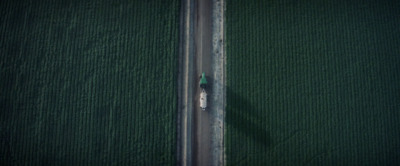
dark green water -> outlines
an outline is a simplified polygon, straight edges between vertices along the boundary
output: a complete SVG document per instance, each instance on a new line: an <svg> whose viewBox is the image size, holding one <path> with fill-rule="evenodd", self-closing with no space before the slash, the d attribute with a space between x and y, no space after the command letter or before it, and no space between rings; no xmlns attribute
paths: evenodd
<svg viewBox="0 0 400 166"><path fill-rule="evenodd" d="M294 1L289 0L279 1L262 1L252 2L241 0L227 0L226 17L227 63L227 77L226 142L227 165L400 165L400 11L400 1Z"/></svg>
<svg viewBox="0 0 400 166"><path fill-rule="evenodd" d="M82 1L9 1L0 2L0 129L0 165L172 165L176 164L176 132L177 78L180 2L176 0L172 1L104 1L100 0Z"/></svg>

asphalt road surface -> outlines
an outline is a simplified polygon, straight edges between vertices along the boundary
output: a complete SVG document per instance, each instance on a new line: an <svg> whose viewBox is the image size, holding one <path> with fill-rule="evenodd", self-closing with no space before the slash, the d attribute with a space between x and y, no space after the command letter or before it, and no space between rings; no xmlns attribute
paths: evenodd
<svg viewBox="0 0 400 166"><path fill-rule="evenodd" d="M193 123L193 146L192 150L193 154L193 165L204 166L212 165L211 161L212 157L211 148L211 125L209 109L213 104L208 100L207 105L208 107L205 112L201 110L199 104L199 97L201 89L199 86L200 75L204 71L207 77L208 84L212 86L213 82L213 78L210 77L212 72L212 64L211 60L212 46L212 0L201 0L195 1L194 8L194 37L195 53L194 58L195 62L193 68L194 66L194 73L198 76L195 79L193 88L194 96ZM212 94L212 88L208 87L206 89L208 99L209 99Z"/></svg>

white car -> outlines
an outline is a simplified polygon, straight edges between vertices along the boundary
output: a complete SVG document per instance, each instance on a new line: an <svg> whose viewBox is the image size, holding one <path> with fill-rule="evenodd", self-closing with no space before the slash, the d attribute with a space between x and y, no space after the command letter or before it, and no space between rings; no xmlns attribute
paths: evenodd
<svg viewBox="0 0 400 166"><path fill-rule="evenodd" d="M200 107L204 112L207 106L207 94L205 90L203 88L202 91L200 94Z"/></svg>

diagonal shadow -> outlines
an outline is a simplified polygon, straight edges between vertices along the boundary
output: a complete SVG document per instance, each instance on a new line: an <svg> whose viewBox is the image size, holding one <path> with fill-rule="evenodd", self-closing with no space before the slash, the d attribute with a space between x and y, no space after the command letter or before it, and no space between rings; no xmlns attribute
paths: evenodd
<svg viewBox="0 0 400 166"><path fill-rule="evenodd" d="M270 134L260 122L265 121L259 114L259 110L256 110L254 106L253 106L246 100L241 96L235 92L229 87L226 87L227 100L226 113L226 123L244 134L248 138L255 141L261 148L265 149L271 145L271 139Z"/></svg>

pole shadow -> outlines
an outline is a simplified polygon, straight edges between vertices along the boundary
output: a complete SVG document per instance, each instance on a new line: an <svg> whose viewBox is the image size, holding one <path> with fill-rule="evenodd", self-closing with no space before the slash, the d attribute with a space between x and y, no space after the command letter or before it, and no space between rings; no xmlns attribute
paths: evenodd
<svg viewBox="0 0 400 166"><path fill-rule="evenodd" d="M256 108L250 104L247 100L235 92L230 87L226 87L227 98L226 115L226 123L245 135L248 139L252 140L257 144L254 144L263 150L271 146L271 139L270 134L260 122L265 121L260 114L260 110L256 110Z"/></svg>

